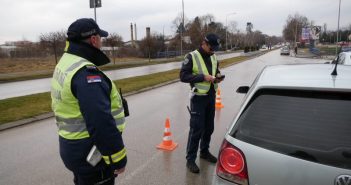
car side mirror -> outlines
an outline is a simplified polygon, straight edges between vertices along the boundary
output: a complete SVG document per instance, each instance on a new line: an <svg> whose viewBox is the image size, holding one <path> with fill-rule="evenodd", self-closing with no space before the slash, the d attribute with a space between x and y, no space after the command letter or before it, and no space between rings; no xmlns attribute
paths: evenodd
<svg viewBox="0 0 351 185"><path fill-rule="evenodd" d="M248 86L241 86L235 91L238 93L246 94L249 90L251 88Z"/></svg>

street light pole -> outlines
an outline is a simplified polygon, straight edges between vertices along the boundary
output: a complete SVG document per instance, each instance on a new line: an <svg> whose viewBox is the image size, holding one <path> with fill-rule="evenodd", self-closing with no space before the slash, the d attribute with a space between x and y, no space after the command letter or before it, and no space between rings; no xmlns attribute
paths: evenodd
<svg viewBox="0 0 351 185"><path fill-rule="evenodd" d="M96 13L96 9L95 0L94 3L94 19L97 24Z"/></svg>
<svg viewBox="0 0 351 185"><path fill-rule="evenodd" d="M338 53L338 48L339 34L339 29L340 15L340 10L341 0L339 0L339 4L338 17L338 24L337 31L336 46L336 57Z"/></svg>
<svg viewBox="0 0 351 185"><path fill-rule="evenodd" d="M180 53L181 57L183 55L183 51L181 50L183 50L182 46L183 34L183 28L185 27L184 24L184 1L182 0L182 27L180 29L180 48L181 46Z"/></svg>
<svg viewBox="0 0 351 185"><path fill-rule="evenodd" d="M295 21L295 38L294 47L297 47L297 43L296 45L297 39L297 23L298 23L296 19Z"/></svg>
<svg viewBox="0 0 351 185"><path fill-rule="evenodd" d="M230 13L226 15L226 34L225 43L226 47L225 47L227 52L228 49L228 45L227 43L228 37L228 27L227 18L229 15L233 15L237 13L234 12L232 13Z"/></svg>
<svg viewBox="0 0 351 185"><path fill-rule="evenodd" d="M90 2L90 8L94 8L94 18L95 22L97 22L96 13L96 8L98 8L102 6L101 4L101 0L89 0Z"/></svg>

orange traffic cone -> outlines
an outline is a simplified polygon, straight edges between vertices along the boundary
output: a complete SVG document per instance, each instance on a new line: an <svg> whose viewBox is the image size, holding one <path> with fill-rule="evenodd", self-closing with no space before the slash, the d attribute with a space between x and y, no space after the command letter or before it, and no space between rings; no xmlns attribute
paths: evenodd
<svg viewBox="0 0 351 185"><path fill-rule="evenodd" d="M216 102L215 107L218 109L220 109L224 107L225 106L221 103L220 90L219 88L218 88L216 96Z"/></svg>
<svg viewBox="0 0 351 185"><path fill-rule="evenodd" d="M174 150L177 146L178 144L173 142L171 138L171 134L172 136L170 129L170 123L169 118L167 118L165 123L165 127L163 139L162 143L161 143L155 147L159 148L157 149L170 150L168 151Z"/></svg>

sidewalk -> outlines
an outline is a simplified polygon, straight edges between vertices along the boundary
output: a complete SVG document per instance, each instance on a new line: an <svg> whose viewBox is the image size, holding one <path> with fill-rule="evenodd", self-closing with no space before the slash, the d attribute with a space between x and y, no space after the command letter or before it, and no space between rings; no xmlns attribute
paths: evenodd
<svg viewBox="0 0 351 185"><path fill-rule="evenodd" d="M319 54L319 55L311 53L308 49L299 49L297 55L296 55L293 53L291 53L291 56L298 58L320 58L330 60L332 60L336 57L333 55L327 55Z"/></svg>
<svg viewBox="0 0 351 185"><path fill-rule="evenodd" d="M314 58L319 57L321 56L312 53L308 50L304 49L299 49L296 55L294 54L296 53L292 53L292 56L295 56L297 58Z"/></svg>

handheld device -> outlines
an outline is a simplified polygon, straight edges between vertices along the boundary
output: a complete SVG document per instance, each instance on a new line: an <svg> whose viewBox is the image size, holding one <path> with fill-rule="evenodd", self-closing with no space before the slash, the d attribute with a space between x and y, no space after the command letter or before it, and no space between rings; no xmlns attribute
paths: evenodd
<svg viewBox="0 0 351 185"><path fill-rule="evenodd" d="M102 156L101 154L95 145L94 145L90 151L86 159L88 163L89 163L93 166L96 166L97 163L100 162L101 158L102 160Z"/></svg>
<svg viewBox="0 0 351 185"><path fill-rule="evenodd" d="M225 78L225 75L220 75L222 76L216 76L216 79L221 80Z"/></svg>

